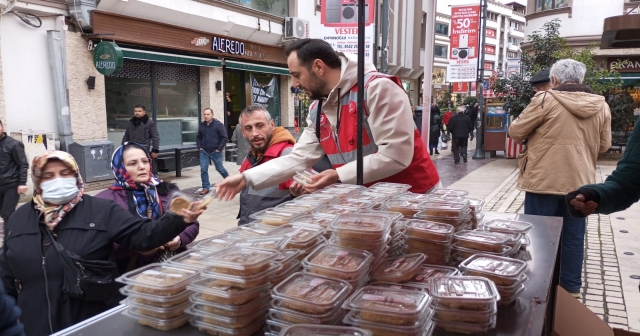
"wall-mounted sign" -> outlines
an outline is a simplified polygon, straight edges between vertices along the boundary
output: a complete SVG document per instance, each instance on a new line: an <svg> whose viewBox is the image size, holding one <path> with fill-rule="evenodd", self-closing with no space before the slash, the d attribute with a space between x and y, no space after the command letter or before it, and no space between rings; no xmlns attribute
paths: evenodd
<svg viewBox="0 0 640 336"><path fill-rule="evenodd" d="M453 89L453 93L467 93L469 89L469 83L467 82L456 82L452 84Z"/></svg>
<svg viewBox="0 0 640 336"><path fill-rule="evenodd" d="M214 51L231 54L238 55L245 55L245 47L244 43L233 40L217 37L213 37L212 50Z"/></svg>
<svg viewBox="0 0 640 336"><path fill-rule="evenodd" d="M196 37L198 38L194 38L191 42L191 44L198 47L201 46L206 46L210 41L208 38L204 37Z"/></svg>
<svg viewBox="0 0 640 336"><path fill-rule="evenodd" d="M98 43L94 50L94 65L98 72L106 76L117 74L122 69L123 63L123 53L117 44L113 42L107 42L103 41Z"/></svg>
<svg viewBox="0 0 640 336"><path fill-rule="evenodd" d="M490 54L495 55L496 51L496 50L495 46L487 45L485 45L485 52L486 54Z"/></svg>
<svg viewBox="0 0 640 336"><path fill-rule="evenodd" d="M606 60L610 70L615 70L618 72L623 73L636 72L640 72L640 57L621 57L611 58L611 57Z"/></svg>
<svg viewBox="0 0 640 336"><path fill-rule="evenodd" d="M485 31L486 37L491 38L496 38L497 32L495 29L486 28Z"/></svg>

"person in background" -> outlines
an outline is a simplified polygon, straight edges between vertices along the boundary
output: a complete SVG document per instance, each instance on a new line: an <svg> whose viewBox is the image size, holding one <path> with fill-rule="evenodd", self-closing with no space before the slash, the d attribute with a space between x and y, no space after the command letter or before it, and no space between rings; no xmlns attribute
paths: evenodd
<svg viewBox="0 0 640 336"><path fill-rule="evenodd" d="M470 141L473 141L474 137L474 131L476 128L477 124L477 120L479 112L479 105L480 104L476 103L472 105L474 106L470 106L468 116L470 117L472 124L472 128L469 134L470 136Z"/></svg>
<svg viewBox="0 0 640 336"><path fill-rule="evenodd" d="M34 158L31 166L34 191L33 200L18 208L6 224L7 234L4 241L3 252L0 256L0 268L7 293L16 299L19 307L25 312L20 319L24 324L25 333L30 336L49 335L101 313L117 305L117 288L111 284L102 285L95 283L90 294L91 299L73 297L62 291L65 274L60 253L53 245L52 236L65 250L75 253L83 260L106 263L110 261L116 243L138 251L148 251L165 244L181 233L188 224L195 222L203 210L194 211L183 209L181 215L167 214L156 220L133 216L127 211L113 202L84 194L84 185L74 158L67 152L49 150Z"/></svg>
<svg viewBox="0 0 640 336"><path fill-rule="evenodd" d="M603 97L582 83L586 72L586 66L582 63L568 58L556 62L549 71L553 89L537 93L522 113L509 126L509 136L519 144L527 140L527 152L519 158L520 174L518 181L518 189L525 191L525 214L534 215L563 217L563 222L560 254L560 286L576 297L580 295L582 267L584 254L585 219L572 217L565 202L565 195L585 185L594 183L597 156L611 147L611 115L610 110Z"/></svg>
<svg viewBox="0 0 640 336"><path fill-rule="evenodd" d="M21 310L16 304L14 298L6 294L3 282L0 280L0 335L7 336L24 336L24 327L19 320L21 314ZM0 272L0 278L2 276Z"/></svg>
<svg viewBox="0 0 640 336"><path fill-rule="evenodd" d="M550 77L550 73L549 69L543 69L530 78L529 82L534 88L536 94L544 91L551 90L552 88Z"/></svg>
<svg viewBox="0 0 640 336"><path fill-rule="evenodd" d="M236 158L237 165L241 165L245 159L249 151L250 145L246 137L244 137L240 124L237 124L232 135L231 141L237 145L237 160Z"/></svg>
<svg viewBox="0 0 640 336"><path fill-rule="evenodd" d="M465 114L465 106L458 106L456 115L451 118L449 122L449 131L452 135L452 150L455 164L460 164L460 157L462 157L463 162L467 164L467 150L469 137L469 133L473 128L471 120L469 116Z"/></svg>
<svg viewBox="0 0 640 336"><path fill-rule="evenodd" d="M423 108L421 107L416 107L414 111L413 109L413 117L414 123L421 135L422 133L422 124Z"/></svg>
<svg viewBox="0 0 640 336"><path fill-rule="evenodd" d="M449 109L447 109L443 116L442 121L446 128L446 132L450 134L451 133L449 127L450 119L452 118L453 114L451 110Z"/></svg>
<svg viewBox="0 0 640 336"><path fill-rule="evenodd" d="M224 124L213 117L213 112L211 108L204 108L203 113L204 122L200 123L196 139L200 155L200 162L202 186L201 195L206 195L210 188L209 173L208 173L210 162L213 161L216 169L223 178L227 178L228 174L223 164L224 152L227 141L227 133Z"/></svg>
<svg viewBox="0 0 640 336"><path fill-rule="evenodd" d="M134 143L126 143L114 151L112 159L112 167L115 179L115 184L94 197L110 200L114 202L136 217L156 220L166 213L169 208L170 195L171 191L177 190L177 186L159 180L153 175L151 167L151 159L148 153L141 145ZM149 251L139 252L127 249L117 244L114 253L115 259L121 274L153 262L162 260L163 253L166 255L185 251L187 245L194 241L199 232L199 223L194 221L170 241Z"/></svg>
<svg viewBox="0 0 640 336"><path fill-rule="evenodd" d="M146 150L151 152L151 158L156 159L158 155L160 146L160 139L156 123L152 120L149 117L146 113L146 109L144 105L139 104L134 106L134 117L130 119L123 137L122 144L129 142L134 142L142 145Z"/></svg>
<svg viewBox="0 0 640 336"><path fill-rule="evenodd" d="M20 195L27 192L27 176L29 167L22 142L14 139L6 135L2 121L0 119L0 216L5 224L8 222L9 218L14 212L19 201Z"/></svg>
<svg viewBox="0 0 640 336"><path fill-rule="evenodd" d="M442 119L439 110L435 104L431 106L430 117L430 122L429 145L429 151L430 155L434 155L434 150L436 155L439 155L438 146L442 129Z"/></svg>

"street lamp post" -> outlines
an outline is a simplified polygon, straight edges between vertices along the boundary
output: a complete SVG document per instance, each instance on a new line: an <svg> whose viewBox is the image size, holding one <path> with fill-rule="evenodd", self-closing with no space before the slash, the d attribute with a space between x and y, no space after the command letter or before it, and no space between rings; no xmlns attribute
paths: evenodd
<svg viewBox="0 0 640 336"><path fill-rule="evenodd" d="M481 46L478 48L481 53L481 58L478 67L477 83L480 87L478 101L479 105L478 108L478 112L481 121L476 133L476 149L472 159L478 160L479 159L485 159L485 153L483 147L484 136L483 132L484 124L484 87L483 82L484 78L485 44L487 8L487 0L481 0L482 12L481 26L483 30L481 33Z"/></svg>

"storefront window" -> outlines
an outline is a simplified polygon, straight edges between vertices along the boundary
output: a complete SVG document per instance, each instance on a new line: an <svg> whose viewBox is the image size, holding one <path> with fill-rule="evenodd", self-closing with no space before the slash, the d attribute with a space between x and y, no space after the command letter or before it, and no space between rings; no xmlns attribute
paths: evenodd
<svg viewBox="0 0 640 336"><path fill-rule="evenodd" d="M232 3L238 4L245 7L253 9L272 14L277 16L284 17L288 16L288 0L225 0Z"/></svg>
<svg viewBox="0 0 640 336"><path fill-rule="evenodd" d="M260 73L248 73L248 76L245 76L247 89L248 101L252 105L257 105L262 106L269 111L276 126L281 126L281 108L279 82L279 75Z"/></svg>
<svg viewBox="0 0 640 336"><path fill-rule="evenodd" d="M536 0L536 11L541 11L559 8L564 8L569 6L569 0Z"/></svg>

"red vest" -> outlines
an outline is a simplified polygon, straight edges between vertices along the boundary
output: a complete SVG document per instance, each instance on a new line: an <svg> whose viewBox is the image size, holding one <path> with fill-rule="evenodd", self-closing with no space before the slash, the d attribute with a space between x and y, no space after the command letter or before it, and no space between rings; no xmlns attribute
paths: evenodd
<svg viewBox="0 0 640 336"><path fill-rule="evenodd" d="M321 112L320 127L320 143L335 169L357 159L357 85L355 85L348 94L342 97L337 130L335 134L325 114ZM412 161L406 169L392 176L367 184L367 186L377 182L387 182L407 184L412 186L410 191L416 193L425 193L434 187L440 180L436 168L427 152L419 132L415 128L414 133L414 151ZM374 141L368 120L369 112L365 102L365 114L363 138L363 156L376 153L378 149ZM365 73L365 97L369 83L376 78L388 78L402 88L401 80L397 77L384 75L377 72ZM317 102L310 107L310 119L315 122L317 114ZM405 113L411 113L408 109Z"/></svg>
<svg viewBox="0 0 640 336"><path fill-rule="evenodd" d="M267 162L273 159L280 157L285 149L294 147L294 145L288 142L279 142L268 147L260 161L252 165L248 158L245 158L239 170L241 173L253 167ZM293 181L294 180L290 180L280 184L279 187L280 190L288 190Z"/></svg>

